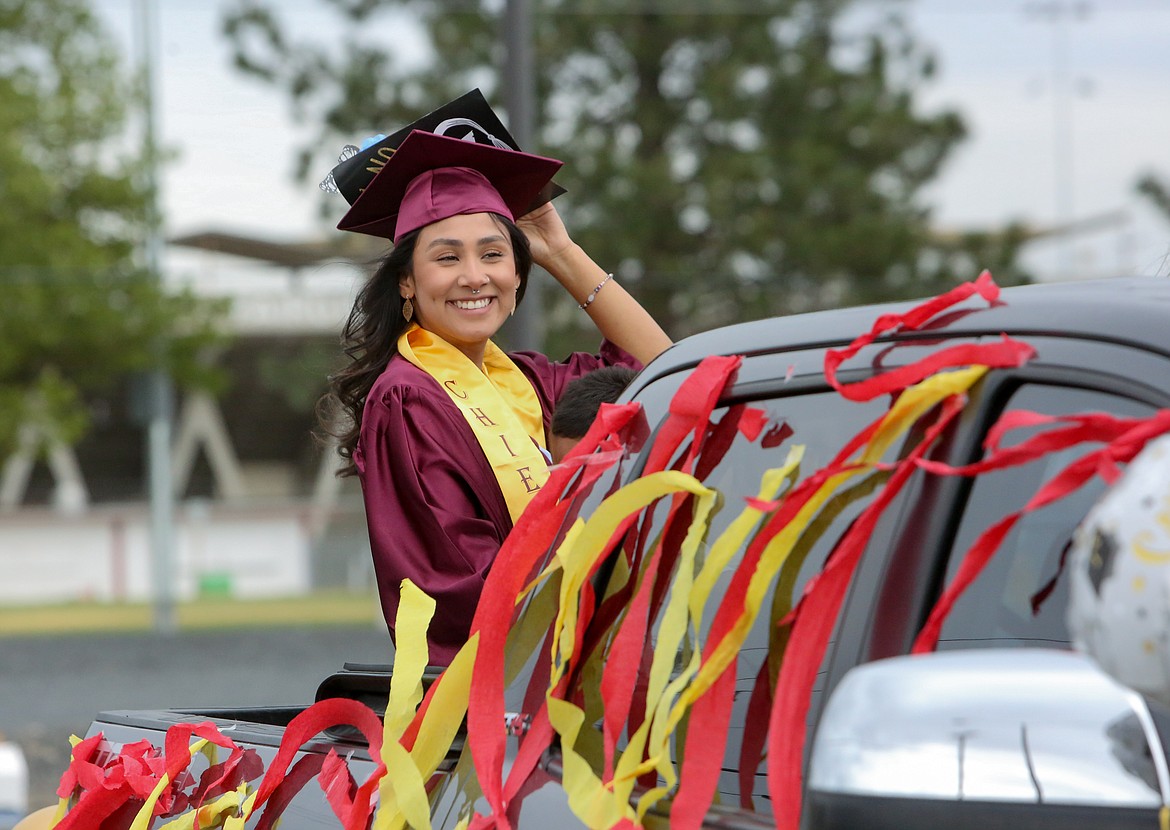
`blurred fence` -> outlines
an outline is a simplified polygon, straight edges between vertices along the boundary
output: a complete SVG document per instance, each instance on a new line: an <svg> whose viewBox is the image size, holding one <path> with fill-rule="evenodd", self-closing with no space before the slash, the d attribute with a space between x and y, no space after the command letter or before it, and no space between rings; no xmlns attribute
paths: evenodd
<svg viewBox="0 0 1170 830"><path fill-rule="evenodd" d="M345 498L326 510L308 500L234 503L197 499L181 502L175 514L175 547L170 571L174 574L173 597L183 601L210 594L244 599L296 595L326 588L366 589L373 583L368 541L361 501ZM71 515L40 506L0 515L0 604L79 601L143 602L152 600L154 566L150 546L149 509L145 503L103 504Z"/></svg>

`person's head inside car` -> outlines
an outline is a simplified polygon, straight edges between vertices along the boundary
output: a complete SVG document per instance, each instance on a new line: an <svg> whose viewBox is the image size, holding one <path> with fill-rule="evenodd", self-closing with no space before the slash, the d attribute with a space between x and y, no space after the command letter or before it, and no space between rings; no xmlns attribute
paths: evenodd
<svg viewBox="0 0 1170 830"><path fill-rule="evenodd" d="M571 382L557 402L551 425L549 449L554 463L560 463L572 448L585 436L596 417L601 403L614 403L636 375L635 371L625 366L616 365L597 369Z"/></svg>

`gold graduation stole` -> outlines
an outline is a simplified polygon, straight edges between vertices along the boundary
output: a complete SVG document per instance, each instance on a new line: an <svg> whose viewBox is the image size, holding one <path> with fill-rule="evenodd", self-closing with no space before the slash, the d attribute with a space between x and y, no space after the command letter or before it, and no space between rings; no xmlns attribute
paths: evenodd
<svg viewBox="0 0 1170 830"><path fill-rule="evenodd" d="M486 346L482 372L460 351L429 331L412 324L398 339L398 351L404 358L430 375L440 384L465 417L495 474L514 523L549 476L546 460L539 450L545 446L542 409L534 389L528 379L506 354L489 340Z"/></svg>

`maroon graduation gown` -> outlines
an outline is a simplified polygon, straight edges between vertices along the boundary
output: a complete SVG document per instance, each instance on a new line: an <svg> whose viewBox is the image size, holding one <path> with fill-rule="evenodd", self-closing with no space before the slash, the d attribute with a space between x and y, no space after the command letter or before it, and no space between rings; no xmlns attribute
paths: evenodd
<svg viewBox="0 0 1170 830"><path fill-rule="evenodd" d="M375 572L383 612L393 638L401 580L408 577L437 603L428 634L431 665L447 665L466 640L486 575L513 522L495 475L464 416L432 376L396 354L373 385L365 404L360 435L353 457L361 480ZM601 366L620 364L641 368L634 358L607 341L597 356L577 352L559 364L536 352L517 352L509 355L532 383L542 408L547 436L555 403L567 383Z"/></svg>

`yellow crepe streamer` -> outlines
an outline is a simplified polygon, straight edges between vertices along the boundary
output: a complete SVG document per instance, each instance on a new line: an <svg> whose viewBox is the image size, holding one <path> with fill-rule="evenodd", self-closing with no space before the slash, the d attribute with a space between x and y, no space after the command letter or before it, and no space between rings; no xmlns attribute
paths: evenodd
<svg viewBox="0 0 1170 830"><path fill-rule="evenodd" d="M468 704L473 666L478 648L479 636L477 631L457 654L439 681L418 731L418 738L409 754L396 737L391 741L388 735L383 746L383 760L387 767L387 776L383 779L379 808L373 824L373 830L395 830L407 823L416 828L430 828L430 806L424 785L445 758L449 747L462 724Z"/></svg>
<svg viewBox="0 0 1170 830"><path fill-rule="evenodd" d="M240 809L239 815L227 818L224 823L224 830L245 830L245 825L252 812L255 808L255 803L258 792L253 789L243 802Z"/></svg>
<svg viewBox="0 0 1170 830"><path fill-rule="evenodd" d="M648 705L669 698L670 675L674 668L676 654L687 630L688 620L688 605L695 574L695 562L700 544L709 525L709 517L716 500L716 492L711 491L701 496L696 504L694 517L681 547L675 575L660 626L658 638L652 658L647 691ZM654 718L649 712L622 755L615 773L614 794L627 802L637 776L656 767L663 756L653 752L654 735L650 730ZM649 733L651 741L651 757L631 770L630 763L640 760L643 743ZM665 776L674 775L668 757L660 770Z"/></svg>
<svg viewBox="0 0 1170 830"><path fill-rule="evenodd" d="M220 823L224 814L230 811L236 811L243 799L243 794L239 791L231 791L221 796L210 804L189 811L161 826L158 830L191 830L194 826L195 813L199 814L201 830L206 830Z"/></svg>
<svg viewBox="0 0 1170 830"><path fill-rule="evenodd" d="M677 773L670 759L670 739L683 715L683 709L675 710L671 705L697 672L701 662L701 651L694 648L687 666L670 684L661 696L654 711L647 761L655 766L664 780L664 785L650 790L639 799L637 814L641 821L648 810L671 790L677 782ZM686 597L696 636L701 631L705 604L720 575L736 552L742 550L748 536L766 513L749 503L717 539ZM770 503L776 498L785 481L789 480L803 458L804 447L792 447L783 466L766 471L763 476L757 498ZM642 770L637 768L627 775L639 776ZM622 760L631 753L627 750Z"/></svg>
<svg viewBox="0 0 1170 830"><path fill-rule="evenodd" d="M862 452L856 466L828 478L797 514L766 546L749 584L742 612L729 633L713 648L710 656L701 668L694 684L685 694L683 703L688 706L710 687L736 657L743 642L758 614L769 585L793 548L798 538L812 518L839 486L856 476L870 471L897 438L903 434L929 410L951 396L963 393L987 372L987 367L979 366L950 372L939 373L904 391L883 418L878 428Z"/></svg>
<svg viewBox="0 0 1170 830"><path fill-rule="evenodd" d="M625 818L633 819L632 809L614 798L598 797L603 791L602 783L591 766L575 749L577 737L584 720L584 714L581 709L569 702L550 696L547 700L549 721L561 737L563 776L563 783L570 807L588 828L610 828Z"/></svg>
<svg viewBox="0 0 1170 830"><path fill-rule="evenodd" d="M635 819L626 794L615 793L594 774L592 767L576 749L576 741L586 713L577 706L557 698L553 693L567 667L575 641L575 627L580 589L598 554L625 518L665 496L680 492L688 492L698 496L703 507L697 510L699 521L693 522L687 540L692 562L715 494L691 476L674 470L652 474L628 484L605 499L586 523L571 545L563 545L557 554L564 568L561 590L561 603L554 633L553 654L562 656L560 663L553 666L547 699L550 723L560 736L564 769L563 781L571 808L589 827L609 827L622 818Z"/></svg>
<svg viewBox="0 0 1170 830"><path fill-rule="evenodd" d="M577 598L598 552L609 540L624 519L659 499L674 492L687 491L698 495L709 491L692 476L676 471L664 471L637 479L606 498L587 521L571 547L564 543L557 551L557 557L562 562L563 574L560 593L561 601L554 627L553 644L554 665L549 684L550 691L558 684L573 656L578 608Z"/></svg>
<svg viewBox="0 0 1170 830"><path fill-rule="evenodd" d="M675 579L672 583L657 646L652 657L647 696L648 701L658 700L667 686L674 661L674 655L686 631L686 606L694 573L694 562L718 494L709 490L699 494L693 518L681 548ZM611 799L614 803L613 810L629 814L629 800L637 775L654 768L654 759L638 766L651 724L651 718L646 718L629 740L626 749L619 759L613 781L606 784L598 783L598 790L594 796L597 800ZM638 765L632 772L630 768Z"/></svg>
<svg viewBox="0 0 1170 830"><path fill-rule="evenodd" d="M423 696L422 677L429 659L429 651L426 634L437 604L409 579L403 579L400 586L400 602L396 618L396 630L401 632L396 639L394 670L391 676L389 699L385 715L385 737L398 740L409 724Z"/></svg>
<svg viewBox="0 0 1170 830"><path fill-rule="evenodd" d="M668 784L648 792L639 801L636 820L640 821L651 806L667 794L678 779L669 757L669 739L686 712L736 658L744 637L758 616L767 588L813 517L844 482L873 468L897 439L931 408L952 395L962 393L986 371L983 366L937 375L904 392L883 419L853 467L828 478L765 549L749 585L742 612L728 635L716 645L706 663L696 648L685 671L668 684L663 682L673 663L688 622L676 603L683 595L673 593L659 629L647 698L649 715L631 738L617 765L614 781L604 787L576 752L565 752L565 786L571 793L570 801L591 812L574 811L581 817L607 821L616 814L629 818L624 809L635 778L655 768ZM703 609L720 573L736 550L740 550L762 514L749 507L720 537L686 598L694 631L701 631ZM571 704L557 705L561 712L554 722L550 700L550 720L571 750L583 713ZM700 532L696 525L707 520L705 511L698 509L680 560L676 582L688 583ZM800 449L791 451L784 466L767 474L761 485L761 499L772 497L800 462ZM565 570L570 570L576 549L567 552ZM622 489L611 498L630 497ZM588 821L590 827L609 826ZM630 501L645 504L636 495ZM642 761L644 747L648 757Z"/></svg>
<svg viewBox="0 0 1170 830"><path fill-rule="evenodd" d="M748 504L737 519L733 521L715 543L695 581L690 602L690 611L697 627L701 626L705 604L719 577L737 551L742 550L748 535L765 514L760 510ZM757 498L763 501L772 501L776 499L781 487L799 467L804 455L804 446L795 446L789 449L788 456L781 467L768 470L763 474Z"/></svg>
<svg viewBox="0 0 1170 830"><path fill-rule="evenodd" d="M418 735L410 755L426 779L434 772L446 757L448 750L461 726L467 710L473 670L479 642L479 634L477 631L460 650L445 671L435 691L419 729Z"/></svg>
<svg viewBox="0 0 1170 830"><path fill-rule="evenodd" d="M382 796L374 827L380 830L402 827L404 822L420 830L431 830L430 810L425 788L425 782L410 755L397 740L383 744L382 759L387 767L387 773L381 783L382 792L391 791L394 798Z"/></svg>
<svg viewBox="0 0 1170 830"><path fill-rule="evenodd" d="M381 759L388 770L379 785L379 828L392 826L392 818L402 817L416 828L430 829L429 805L425 791L425 782L400 741L401 737L413 718L423 695L422 677L430 656L425 634L435 611L436 603L409 579L403 579L400 588L400 602L396 619L397 633L394 670L391 677L389 698L385 714L382 753Z"/></svg>

